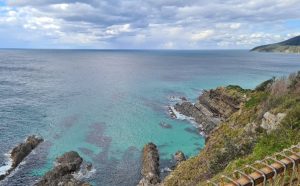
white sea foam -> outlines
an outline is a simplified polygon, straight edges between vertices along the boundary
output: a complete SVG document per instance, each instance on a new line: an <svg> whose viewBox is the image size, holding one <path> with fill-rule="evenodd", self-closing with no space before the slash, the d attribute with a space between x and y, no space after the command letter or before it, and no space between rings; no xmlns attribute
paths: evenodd
<svg viewBox="0 0 300 186"><path fill-rule="evenodd" d="M174 115L176 116L176 119L183 120L185 120L192 124L194 127L200 129L201 132L199 134L203 136L205 136L205 133L203 131L203 126L201 124L197 123L193 117L186 116L182 114L177 111L176 110L173 106L169 106L169 107Z"/></svg>
<svg viewBox="0 0 300 186"><path fill-rule="evenodd" d="M189 117L182 114L177 111L176 110L173 106L168 107L170 108L173 113L176 117L176 119L183 120L194 121L194 118L193 117Z"/></svg>
<svg viewBox="0 0 300 186"><path fill-rule="evenodd" d="M166 168L163 168L159 171L162 173L167 172L171 172L172 170L168 167L164 167Z"/></svg>
<svg viewBox="0 0 300 186"><path fill-rule="evenodd" d="M168 97L169 101L174 102L182 102L182 97L174 96L170 96Z"/></svg>
<svg viewBox="0 0 300 186"><path fill-rule="evenodd" d="M12 159L11 159L9 154L5 154L5 156L7 160L5 163L5 165L0 167L0 175L5 175L10 168L11 170L12 164Z"/></svg>
<svg viewBox="0 0 300 186"><path fill-rule="evenodd" d="M96 171L95 167L94 169L93 167L90 171L85 168L81 168L79 171L72 174L73 175L75 179L80 180L86 178L90 178Z"/></svg>

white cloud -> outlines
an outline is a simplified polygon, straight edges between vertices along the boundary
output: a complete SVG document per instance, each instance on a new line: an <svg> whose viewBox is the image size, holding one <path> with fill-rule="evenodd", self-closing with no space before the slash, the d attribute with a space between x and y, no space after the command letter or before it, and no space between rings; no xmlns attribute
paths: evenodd
<svg viewBox="0 0 300 186"><path fill-rule="evenodd" d="M114 25L110 26L106 29L106 33L110 35L118 35L122 33L130 32L132 31L130 27L130 24L125 24L121 25Z"/></svg>
<svg viewBox="0 0 300 186"><path fill-rule="evenodd" d="M30 41L30 38L38 38L41 45L51 42L61 47L74 45L76 47L81 45L94 47L98 42L100 46L108 46L114 48L126 47L145 48L249 48L257 45L280 41L300 33L298 28L288 28L285 23L290 20L300 20L300 11L299 0L252 0L246 1L238 0L224 1L220 0L202 1L191 0L179 1L167 0L163 1L151 0L78 0L6 0L7 6L0 7L0 31L15 38L16 42L23 40Z"/></svg>
<svg viewBox="0 0 300 186"><path fill-rule="evenodd" d="M211 30L206 30L199 32L195 34L192 34L191 39L191 40L196 41L204 40L210 38L215 32L216 31L209 29Z"/></svg>

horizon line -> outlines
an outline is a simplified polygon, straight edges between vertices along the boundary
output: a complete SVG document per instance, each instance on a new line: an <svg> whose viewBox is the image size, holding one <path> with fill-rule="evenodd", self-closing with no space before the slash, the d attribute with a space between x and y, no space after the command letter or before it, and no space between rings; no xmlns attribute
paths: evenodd
<svg viewBox="0 0 300 186"><path fill-rule="evenodd" d="M219 48L211 49L162 49L130 49L132 48L124 49L116 49L110 48L112 49L107 49L89 48L0 48L0 50L95 50L110 51L117 50L122 51L120 50L127 51L156 51L160 50L171 51L177 51L181 50L190 51L199 51L201 50L205 51L214 50L252 50L250 49L237 48L227 49L217 49Z"/></svg>

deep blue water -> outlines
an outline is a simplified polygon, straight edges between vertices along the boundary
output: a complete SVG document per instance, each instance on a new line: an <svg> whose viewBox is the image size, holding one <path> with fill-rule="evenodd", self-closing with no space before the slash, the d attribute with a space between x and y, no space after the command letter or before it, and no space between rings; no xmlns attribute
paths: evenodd
<svg viewBox="0 0 300 186"><path fill-rule="evenodd" d="M5 185L30 185L48 170L52 168L55 157L69 150L77 150L85 160L93 163L96 171L88 180L97 185L135 185L140 178L140 160L141 150L144 144L151 141L158 145L161 156L162 168L169 165L171 156L178 150L182 150L189 156L197 154L204 145L204 140L189 122L171 119L167 112L167 106L173 103L171 96L185 96L192 100L196 98L202 90L230 84L238 84L245 88L253 88L259 83L274 76L280 76L300 70L300 56L296 55L265 53L257 53L240 50L219 51L109 51L87 50L0 50L0 167L7 161L4 155L16 144L22 141L30 134L37 134L43 136L46 141L35 150L12 176L1 183ZM169 124L172 128L164 128L160 126L161 121Z"/></svg>

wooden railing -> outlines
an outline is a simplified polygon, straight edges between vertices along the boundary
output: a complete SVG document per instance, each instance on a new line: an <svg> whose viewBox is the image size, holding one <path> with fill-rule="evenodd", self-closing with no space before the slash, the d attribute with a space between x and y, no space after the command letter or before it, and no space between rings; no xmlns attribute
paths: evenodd
<svg viewBox="0 0 300 186"><path fill-rule="evenodd" d="M211 186L272 186L300 186L300 142L299 144L286 149L279 153L277 153L270 157L266 157L264 160L258 161L250 165L246 165L243 169L234 171L231 175L221 175L219 179L211 180L207 181L207 183L202 185Z"/></svg>

